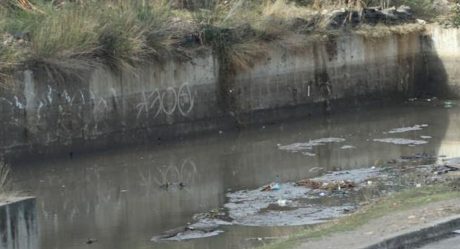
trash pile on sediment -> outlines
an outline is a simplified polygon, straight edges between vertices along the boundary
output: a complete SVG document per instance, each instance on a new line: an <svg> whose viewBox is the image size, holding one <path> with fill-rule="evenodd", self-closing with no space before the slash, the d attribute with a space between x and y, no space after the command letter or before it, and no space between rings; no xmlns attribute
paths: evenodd
<svg viewBox="0 0 460 249"><path fill-rule="evenodd" d="M296 181L296 186L302 186L313 189L321 189L330 191L346 189L352 189L356 187L356 183L346 180L327 182L323 182L315 180L309 179L304 179L297 182Z"/></svg>
<svg viewBox="0 0 460 249"><path fill-rule="evenodd" d="M302 179L295 182L281 182L278 176L274 182L255 189L232 192L227 194L228 201L223 208L212 210L208 212L195 215L191 224L183 227L168 231L158 236L153 237L151 241L159 241L163 240L176 241L209 237L218 235L224 231L219 228L230 225L259 226L291 226L315 224L324 222L342 216L355 210L362 204L364 194L372 193L374 198L405 187L419 187L441 181L444 179L441 175L454 171L460 170L460 158L445 159L441 160L434 156L424 153L406 156L386 162L384 166L331 172L320 177ZM402 177L412 173L415 177Z"/></svg>

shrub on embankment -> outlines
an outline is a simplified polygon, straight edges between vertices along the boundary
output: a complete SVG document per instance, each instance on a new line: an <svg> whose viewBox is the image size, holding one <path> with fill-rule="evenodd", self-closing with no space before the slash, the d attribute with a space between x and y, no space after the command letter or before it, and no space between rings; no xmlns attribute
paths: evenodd
<svg viewBox="0 0 460 249"><path fill-rule="evenodd" d="M144 60L161 59L174 56L191 57L190 52L202 46L211 46L232 71L250 67L259 59L263 57L265 49L269 46L281 46L296 50L304 48L310 40L326 39L330 35L344 29L349 32L349 24L356 29L360 27L364 7L391 3L398 4L410 4L422 17L424 12L433 13L431 0L360 1L304 0L291 1L285 0L256 0L252 1L238 0L223 1L193 0L142 0L134 1L111 0L0 0L0 74L5 74L19 67L43 68L51 72L72 73L100 64L108 65L112 68L129 67ZM407 28L386 29L386 31L410 32L419 31L421 26ZM390 25L402 24L400 22L386 23L386 16L383 24ZM337 25L331 25L331 20L335 21ZM375 21L373 27L381 21Z"/></svg>

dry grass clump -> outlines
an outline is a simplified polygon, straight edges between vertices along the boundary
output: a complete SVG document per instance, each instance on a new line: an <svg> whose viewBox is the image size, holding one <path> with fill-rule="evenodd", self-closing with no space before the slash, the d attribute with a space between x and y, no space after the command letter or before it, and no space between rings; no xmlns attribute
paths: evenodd
<svg viewBox="0 0 460 249"><path fill-rule="evenodd" d="M39 11L29 11L9 5L0 5L0 36L5 35L13 36L12 42L7 42L3 39L0 45L0 70L19 63L37 65L49 64L53 67L64 69L78 69L90 67L95 63L102 63L118 67L125 67L150 56L164 56L163 51L170 51L172 46L170 37L173 30L168 30L171 23L172 13L166 1L144 1L145 5L140 5L134 1L90 1L79 3L66 2L60 6L37 0L34 4Z"/></svg>
<svg viewBox="0 0 460 249"><path fill-rule="evenodd" d="M261 60L265 58L267 53L266 54L267 48L267 44L260 41L254 40L251 40L240 43L234 45L229 47L228 52L229 59L230 65L233 69L238 70L247 70L253 67L256 63L256 62Z"/></svg>
<svg viewBox="0 0 460 249"><path fill-rule="evenodd" d="M266 1L263 7L262 12L263 16L268 17L274 17L287 19L300 18L304 18L310 15L316 11L306 7L302 7L292 2L288 2L287 0L276 0L274 1Z"/></svg>
<svg viewBox="0 0 460 249"><path fill-rule="evenodd" d="M10 173L11 171L9 165L5 163L2 161L0 161L0 202L7 200L15 195L11 192L10 185Z"/></svg>
<svg viewBox="0 0 460 249"><path fill-rule="evenodd" d="M366 25L362 25L353 32L367 39L378 39L389 36L393 34L401 35L405 35L413 33L420 33L425 31L426 29L425 25L416 23L412 23L410 24L406 24L389 26L381 24L374 26Z"/></svg>
<svg viewBox="0 0 460 249"><path fill-rule="evenodd" d="M322 26L331 10L340 8L357 9L372 5L382 5L382 3L424 3L430 0L355 0L351 1L335 0L218 0L214 1L182 0L135 0L131 1L111 0L74 1L66 0L54 1L46 0L0 0L0 73L22 65L47 67L60 72L76 72L93 67L97 64L103 64L115 69L128 68L135 64L146 60L167 58L184 52L183 45L187 40L204 45L212 46L220 55L224 55L226 63L236 69L245 69L250 67L258 60L263 59L267 46L281 46L288 49L300 50L315 37L324 37L317 33L334 32ZM399 27L379 28L378 32L369 27L364 26L356 32L373 38L394 33L412 32L414 27Z"/></svg>

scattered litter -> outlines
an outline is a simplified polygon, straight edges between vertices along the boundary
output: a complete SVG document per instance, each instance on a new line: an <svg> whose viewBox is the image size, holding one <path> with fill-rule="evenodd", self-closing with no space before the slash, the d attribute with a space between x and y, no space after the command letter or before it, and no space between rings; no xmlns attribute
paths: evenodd
<svg viewBox="0 0 460 249"><path fill-rule="evenodd" d="M420 145L427 144L428 142L424 140L416 140L400 138L385 138L383 139L373 139L373 141L378 142L386 143L390 143L398 145Z"/></svg>
<svg viewBox="0 0 460 249"><path fill-rule="evenodd" d="M276 176L276 178L275 182L271 183L268 185L263 186L261 189L262 192L271 191L276 191L281 189L281 187L279 183L280 181L279 176Z"/></svg>
<svg viewBox="0 0 460 249"><path fill-rule="evenodd" d="M261 191L265 192L268 191L273 191L280 190L280 188L281 188L279 183L272 183L268 185L267 185L263 187L262 187Z"/></svg>
<svg viewBox="0 0 460 249"><path fill-rule="evenodd" d="M323 192L322 191L319 195L322 197L324 197L326 194Z"/></svg>
<svg viewBox="0 0 460 249"><path fill-rule="evenodd" d="M380 170L376 169L367 168L363 168L361 169L356 169L344 171L340 171L332 172L317 178L313 178L312 180L318 180L323 182L342 181L351 181L357 183L365 182L368 179L379 176Z"/></svg>
<svg viewBox="0 0 460 249"><path fill-rule="evenodd" d="M288 201L287 200L279 199L277 202L278 205L282 207L285 207L287 205Z"/></svg>
<svg viewBox="0 0 460 249"><path fill-rule="evenodd" d="M346 180L336 181L327 182L327 181L322 182L318 180L306 179L304 179L297 182L296 183L297 186L302 186L307 187L313 189L320 189L332 191L334 190L349 189L356 187L356 185L354 182Z"/></svg>
<svg viewBox="0 0 460 249"><path fill-rule="evenodd" d="M228 216L224 209L214 209L210 211L209 212L196 214L193 216L193 220L198 221L200 222L194 224L193 227L212 227L217 225L221 225L226 222L230 222L232 221Z"/></svg>
<svg viewBox="0 0 460 249"><path fill-rule="evenodd" d="M419 182L417 185L416 183L416 188L421 188L422 186Z"/></svg>
<svg viewBox="0 0 460 249"><path fill-rule="evenodd" d="M367 180L367 185L369 185L369 186L373 184L373 182L369 180L368 182Z"/></svg>
<svg viewBox="0 0 460 249"><path fill-rule="evenodd" d="M429 136L422 135L421 137L420 135L420 138L425 139L430 139L433 137Z"/></svg>

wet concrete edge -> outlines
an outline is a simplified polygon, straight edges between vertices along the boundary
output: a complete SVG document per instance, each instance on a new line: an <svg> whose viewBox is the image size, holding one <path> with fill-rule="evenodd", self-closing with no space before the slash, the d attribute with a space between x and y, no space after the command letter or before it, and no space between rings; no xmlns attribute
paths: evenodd
<svg viewBox="0 0 460 249"><path fill-rule="evenodd" d="M0 203L0 248L37 249L39 248L39 232L37 216L36 201L36 197L12 197L11 199Z"/></svg>
<svg viewBox="0 0 460 249"><path fill-rule="evenodd" d="M456 215L448 218L431 223L424 227L420 229L413 231L407 231L397 235L391 238L388 238L376 244L362 248L360 249L403 249L416 248L425 244L427 244L437 239L441 238L450 234L456 229L460 228L460 215Z"/></svg>

